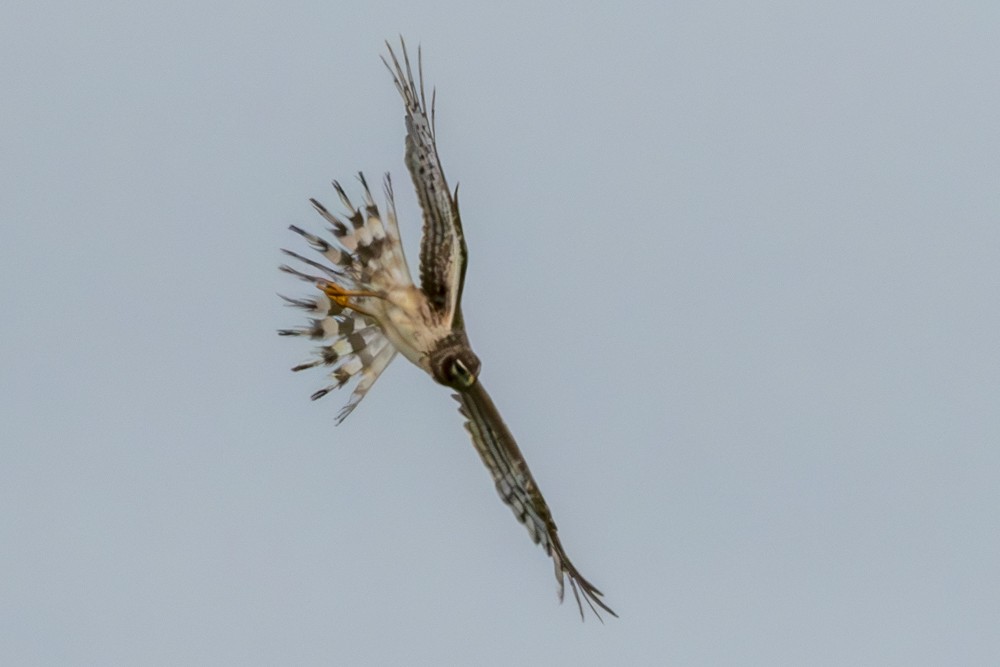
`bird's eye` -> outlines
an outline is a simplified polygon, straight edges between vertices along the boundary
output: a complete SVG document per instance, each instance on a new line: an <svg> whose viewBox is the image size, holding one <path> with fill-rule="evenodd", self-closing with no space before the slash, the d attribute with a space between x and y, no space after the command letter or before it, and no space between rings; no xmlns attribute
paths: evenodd
<svg viewBox="0 0 1000 667"><path fill-rule="evenodd" d="M469 387L477 381L475 376L460 358L454 358L449 366L450 374L455 386L460 387Z"/></svg>

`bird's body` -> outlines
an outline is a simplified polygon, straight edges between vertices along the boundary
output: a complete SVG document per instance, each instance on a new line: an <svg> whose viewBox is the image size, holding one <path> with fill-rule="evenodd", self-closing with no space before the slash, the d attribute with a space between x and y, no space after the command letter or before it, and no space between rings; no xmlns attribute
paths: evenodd
<svg viewBox="0 0 1000 667"><path fill-rule="evenodd" d="M417 366L431 373L428 361L435 342L450 333L450 328L435 322L426 299L421 291L413 286L390 291L385 302L387 306L381 311L379 320L389 340L401 354Z"/></svg>
<svg viewBox="0 0 1000 667"><path fill-rule="evenodd" d="M467 256L456 193L449 191L437 152L433 121L433 98L429 117L420 74L419 90L403 44L403 67L389 46L390 63L385 61L406 106L406 160L425 218L420 261L421 287L414 285L404 255L397 224L391 181L385 176L385 212L378 207L363 176L359 175L365 204L356 208L339 183L333 184L348 214L342 220L313 199L313 205L329 224L335 243L293 226L292 230L304 238L326 260L324 264L287 250L287 254L323 274L304 273L285 264L281 269L314 285L319 290L306 298L285 300L313 315L308 326L280 331L281 335L296 335L324 341L311 361L295 366L294 370L330 365L334 383L312 394L315 400L358 377L358 384L337 419L342 420L354 409L398 352L426 372L437 382L453 389L474 444L494 479L498 493L528 530L532 538L553 558L561 600L564 576L568 577L582 614L580 594L597 614L597 608L615 614L601 599L601 593L582 577L566 556L549 510L514 439L478 378L481 364L470 346L460 308Z"/></svg>

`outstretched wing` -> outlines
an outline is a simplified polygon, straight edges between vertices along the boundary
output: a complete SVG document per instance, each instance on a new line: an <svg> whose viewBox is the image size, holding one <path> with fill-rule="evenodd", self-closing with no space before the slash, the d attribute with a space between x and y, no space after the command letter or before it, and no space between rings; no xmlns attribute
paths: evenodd
<svg viewBox="0 0 1000 667"><path fill-rule="evenodd" d="M457 187L453 196L449 190L437 151L434 124L434 96L433 91L429 118L424 94L421 57L418 49L418 67L419 89L414 80L411 66L405 46L401 38L402 65L390 45L386 42L391 62L382 57L403 99L406 110L406 139L405 162L411 176L423 214L424 221L420 257L421 288L432 306L444 322L457 329L462 326L460 303L467 258L467 250L462 231L457 198Z"/></svg>
<svg viewBox="0 0 1000 667"><path fill-rule="evenodd" d="M582 576L569 559L558 537L557 528L549 509L514 439L482 384L477 380L472 386L453 396L460 404L460 412L467 420L465 425L480 456L492 475L501 499L510 507L520 522L526 526L533 541L541 546L553 560L561 601L564 594L564 574L568 578L582 617L583 611L580 593L600 620L600 614L597 607L617 617L614 611L601 599L602 593Z"/></svg>

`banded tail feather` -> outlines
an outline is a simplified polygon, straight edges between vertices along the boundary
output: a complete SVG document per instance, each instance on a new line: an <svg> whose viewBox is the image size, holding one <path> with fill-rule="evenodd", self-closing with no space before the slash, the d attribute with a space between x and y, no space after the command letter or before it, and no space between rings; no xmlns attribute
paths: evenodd
<svg viewBox="0 0 1000 667"><path fill-rule="evenodd" d="M374 318L365 313L363 305L373 297L331 298L321 290L332 283L348 291L383 294L401 285L412 285L400 242L391 185L388 174L385 178L386 214L381 212L363 175L358 173L363 192L363 205L357 208L338 181L333 182L334 189L347 211L343 216L333 213L317 200L310 200L313 207L328 224L332 240L293 225L289 229L302 238L326 263L286 249L281 252L312 271L304 271L284 263L279 269L318 288L315 294L299 298L282 296L288 305L304 310L311 316L306 325L279 330L279 335L306 337L315 340L333 340L333 343L316 348L313 358L294 367L294 371L333 366L330 376L333 382L312 394L313 401L357 379L357 383L347 403L337 415L337 423L342 422L358 405L397 353Z"/></svg>

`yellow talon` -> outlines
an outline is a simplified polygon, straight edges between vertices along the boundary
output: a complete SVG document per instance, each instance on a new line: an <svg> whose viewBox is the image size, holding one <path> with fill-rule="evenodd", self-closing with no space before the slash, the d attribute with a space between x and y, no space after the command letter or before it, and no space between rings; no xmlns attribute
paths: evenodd
<svg viewBox="0 0 1000 667"><path fill-rule="evenodd" d="M351 297L369 297L382 298L380 294L368 291L350 291L346 290L337 284L332 282L324 281L320 286L320 290L334 303L343 308L349 308L364 313L366 313L348 300Z"/></svg>
<svg viewBox="0 0 1000 667"><path fill-rule="evenodd" d="M350 307L347 291L336 284L331 282L324 282L319 289L333 302L343 308Z"/></svg>

